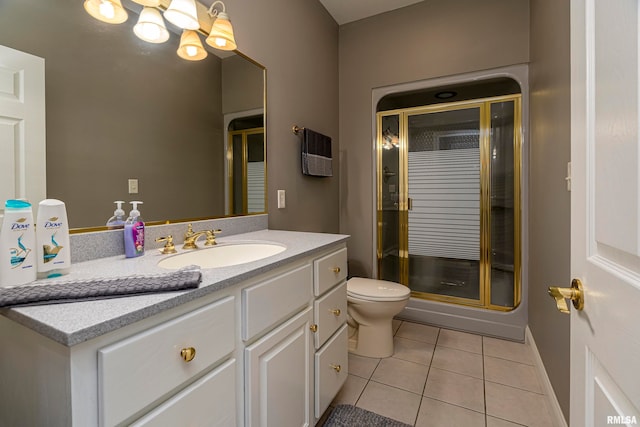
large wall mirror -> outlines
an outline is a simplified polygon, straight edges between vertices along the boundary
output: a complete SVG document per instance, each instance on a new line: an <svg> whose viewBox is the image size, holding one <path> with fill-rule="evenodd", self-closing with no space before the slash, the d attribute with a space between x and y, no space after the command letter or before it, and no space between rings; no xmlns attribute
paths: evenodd
<svg viewBox="0 0 640 427"><path fill-rule="evenodd" d="M266 212L265 111L265 68L241 54L210 50L207 59L191 62L178 58L179 33L174 30L166 43L156 45L139 40L133 32L139 6L126 0L122 3L130 11L127 23L112 25L97 21L85 12L80 0L2 0L0 4L0 45L45 58L46 127L46 197L63 200L66 204L71 228L102 227L113 213L115 200L142 200L141 212L146 222L216 217ZM138 194L129 194L129 179L137 180Z"/></svg>

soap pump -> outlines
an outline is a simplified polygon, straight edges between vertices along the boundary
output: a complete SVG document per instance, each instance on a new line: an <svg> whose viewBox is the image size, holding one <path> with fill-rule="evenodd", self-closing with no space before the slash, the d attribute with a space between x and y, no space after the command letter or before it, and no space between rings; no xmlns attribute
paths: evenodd
<svg viewBox="0 0 640 427"><path fill-rule="evenodd" d="M141 217L140 212L137 208L137 206L144 203L140 201L132 201L130 203L133 207L128 218L127 219L124 226L124 234L125 254L127 258L130 258L140 256L144 254L144 223Z"/></svg>
<svg viewBox="0 0 640 427"><path fill-rule="evenodd" d="M125 223L126 218L125 216L125 212L122 208L123 201L117 201L113 202L117 205L117 209L114 211L114 215L107 221L106 225L108 229L114 229L123 228Z"/></svg>

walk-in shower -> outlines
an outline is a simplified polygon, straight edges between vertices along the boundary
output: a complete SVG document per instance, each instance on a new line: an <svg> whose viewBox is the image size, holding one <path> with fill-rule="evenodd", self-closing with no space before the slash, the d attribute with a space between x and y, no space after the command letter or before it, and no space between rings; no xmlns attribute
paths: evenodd
<svg viewBox="0 0 640 427"><path fill-rule="evenodd" d="M377 264L378 278L401 283L410 287L413 302L403 314L409 318L456 328L521 339L523 328L506 332L501 328L463 326L461 319L466 317L490 324L495 322L478 313L483 311L506 315L522 303L522 182L523 112L521 86L511 78L496 78L393 94L380 99L376 106L376 217ZM437 321L420 313L420 301L439 304ZM454 324L443 322L445 318L454 319Z"/></svg>

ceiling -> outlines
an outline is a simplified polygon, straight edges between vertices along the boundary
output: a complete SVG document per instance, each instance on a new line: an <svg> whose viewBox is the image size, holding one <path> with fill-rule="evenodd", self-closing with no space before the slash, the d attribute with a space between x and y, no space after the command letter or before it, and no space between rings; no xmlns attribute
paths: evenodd
<svg viewBox="0 0 640 427"><path fill-rule="evenodd" d="M340 25L372 16L421 2L423 0L320 0L320 1L337 22Z"/></svg>

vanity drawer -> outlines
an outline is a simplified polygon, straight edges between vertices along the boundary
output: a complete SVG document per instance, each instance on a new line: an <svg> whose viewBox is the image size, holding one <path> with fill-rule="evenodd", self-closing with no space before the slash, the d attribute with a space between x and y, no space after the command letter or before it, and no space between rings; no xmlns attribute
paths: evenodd
<svg viewBox="0 0 640 427"><path fill-rule="evenodd" d="M236 361L232 359L205 376L158 407L141 419L131 425L136 427L145 426L194 426L205 425L215 427L227 427L236 425Z"/></svg>
<svg viewBox="0 0 640 427"><path fill-rule="evenodd" d="M348 375L348 328L346 323L327 343L324 347L315 354L315 415L316 419L322 416L322 415L345 382Z"/></svg>
<svg viewBox="0 0 640 427"><path fill-rule="evenodd" d="M234 297L228 297L218 301L99 350L98 355L99 407L100 425L108 426L120 423L213 364L230 354L234 349L235 318L234 313ZM181 355L181 350L191 348L196 349L195 357L187 363Z"/></svg>
<svg viewBox="0 0 640 427"><path fill-rule="evenodd" d="M242 339L246 341L252 338L261 332L271 328L292 315L311 301L312 297L312 269L310 263L261 283L242 290Z"/></svg>
<svg viewBox="0 0 640 427"><path fill-rule="evenodd" d="M314 336L314 343L316 349L320 348L331 335L341 326L346 322L347 314L347 284L346 281L314 302L314 322L318 327L317 331Z"/></svg>
<svg viewBox="0 0 640 427"><path fill-rule="evenodd" d="M315 296L319 296L341 281L345 279L347 275L347 251L346 247L341 249L314 261L314 290Z"/></svg>

